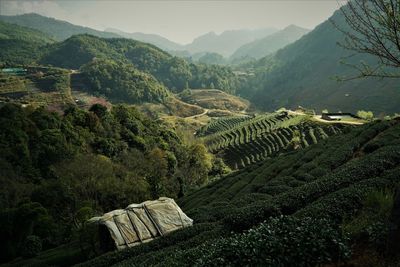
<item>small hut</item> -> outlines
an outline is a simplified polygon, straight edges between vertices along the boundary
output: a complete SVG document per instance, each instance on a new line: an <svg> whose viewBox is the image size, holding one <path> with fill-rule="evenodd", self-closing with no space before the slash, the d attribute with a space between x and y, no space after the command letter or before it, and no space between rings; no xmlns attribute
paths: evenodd
<svg viewBox="0 0 400 267"><path fill-rule="evenodd" d="M127 208L115 210L104 214L103 216L91 218L89 221L99 224L100 230L100 242L105 242L109 243L111 239L115 242L115 246L118 250L148 242L156 238L182 228L188 227L193 225L193 220L188 217L180 208L172 198L161 197L157 200L144 202L139 204L130 204ZM110 244L100 244L104 247Z"/></svg>

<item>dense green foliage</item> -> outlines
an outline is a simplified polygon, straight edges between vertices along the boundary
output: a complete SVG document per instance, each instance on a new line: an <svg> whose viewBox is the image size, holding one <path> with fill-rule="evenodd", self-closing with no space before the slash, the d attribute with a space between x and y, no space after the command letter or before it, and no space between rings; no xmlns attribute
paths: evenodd
<svg viewBox="0 0 400 267"><path fill-rule="evenodd" d="M232 72L230 68L213 65L194 64L173 56L152 45L133 40L118 38L107 39L85 34L81 35L75 35L62 42L55 43L48 37L38 31L12 24L1 22L0 27L0 40L2 47L0 54L0 63L12 66L19 64L26 64L33 65L38 64L77 70L81 68L90 76L85 87L90 87L94 91L115 100L133 102L160 102L166 97L167 93L163 85L174 92L179 92L187 88L207 88L211 87L234 93L240 84L240 79ZM121 67L117 72L116 63Z"/></svg>
<svg viewBox="0 0 400 267"><path fill-rule="evenodd" d="M270 114L251 117L224 118L213 121L210 125L204 127L199 130L199 134L203 136L206 145L210 152L221 155L228 166L235 169L244 167L250 164L258 162L266 158L292 150L306 147L330 136L341 132L344 126L339 124L335 125L326 125L314 122L305 116L289 115L285 112L278 112Z"/></svg>
<svg viewBox="0 0 400 267"><path fill-rule="evenodd" d="M152 76L135 69L131 64L120 63L110 60L103 60L99 59L82 66L81 70L89 88L92 93L103 95L113 100L130 103L147 102L162 102L168 95L168 90L162 85Z"/></svg>
<svg viewBox="0 0 400 267"><path fill-rule="evenodd" d="M363 216L358 213L370 201L372 193L387 188L392 188L399 183L400 157L400 121L395 121L373 123L356 128L347 128L346 133L328 138L315 145L253 165L219 180L181 199L179 203L185 212L195 220L195 229L186 229L137 248L105 255L83 265L86 266L109 266L120 262L119 266L129 266L170 265L174 266L213 265L258 264L274 266L311 266L332 261L340 261L349 256L349 240L343 236L338 225L352 217ZM375 219L363 226L376 236L379 232L375 226ZM207 222L215 230L203 229L193 236L194 231L199 230L203 222ZM231 236L230 231L240 232ZM280 218L280 213L287 217ZM250 230L241 234L242 230Z"/></svg>
<svg viewBox="0 0 400 267"><path fill-rule="evenodd" d="M62 116L42 109L23 108L9 103L0 108L0 223L1 253L1 261L9 260L23 253L19 248L27 242L36 246L34 242L26 241L27 236L34 235L39 237L45 249L74 240L80 228L89 217L112 209L121 208L129 204L163 196L177 197L192 187L201 185L207 181L212 162L205 148L200 144L185 146L173 130L169 129L161 123L147 119L134 109L122 105L113 107L111 111L100 105L95 105L87 112L71 106ZM37 248L32 246L31 253Z"/></svg>
<svg viewBox="0 0 400 267"><path fill-rule="evenodd" d="M226 62L226 61L223 56L217 53L206 53L200 57L199 58L197 61L200 63L205 64L225 64Z"/></svg>
<svg viewBox="0 0 400 267"><path fill-rule="evenodd" d="M290 266L316 266L323 263L334 262L348 258L350 254L350 248L348 245L346 237L343 236L339 229L328 220L307 218L301 219L290 217L279 217L270 219L256 227L243 234L234 235L233 237L223 238L215 242L207 242L200 246L182 253L178 252L174 253L167 261L162 263L171 266L179 266L178 262L186 266ZM118 266L124 266L123 263ZM190 258L190 262L186 261Z"/></svg>
<svg viewBox="0 0 400 267"><path fill-rule="evenodd" d="M158 80L174 91L180 91L188 87L193 88L208 88L212 84L219 89L231 92L235 91L239 84L239 80L228 67L217 66L197 65L176 57L174 57L154 46L136 41L125 39L104 39L88 35L78 35L70 38L60 43L54 44L43 58L42 63L60 67L77 69L94 59L110 59L131 64L138 69L152 75Z"/></svg>
<svg viewBox="0 0 400 267"><path fill-rule="evenodd" d="M16 64L42 64L71 69L78 69L82 67L82 71L87 79L83 79L88 83L84 86L92 91L118 101L136 102L162 102L168 94L165 86L176 93L187 88L203 88L214 87L230 92L235 92L241 82L229 68L217 66L210 66L190 63L180 58L174 57L152 45L128 39L104 39L89 35L83 35L73 36L62 42L46 45L51 42L49 38L37 31L11 24L0 22L0 40L3 48L0 53L0 61L12 66Z"/></svg>
<svg viewBox="0 0 400 267"><path fill-rule="evenodd" d="M42 248L42 242L40 238L38 236L30 235L31 236L27 236L22 247L22 256L28 258L36 256L41 252Z"/></svg>
<svg viewBox="0 0 400 267"><path fill-rule="evenodd" d="M49 36L39 31L3 22L0 21L0 63L19 64L30 64L37 60L41 55L42 51L41 50L44 45L54 42Z"/></svg>
<svg viewBox="0 0 400 267"><path fill-rule="evenodd" d="M69 72L65 70L56 68L43 68L37 67L38 71L34 74L28 74L26 78L31 81L34 82L37 87L41 90L46 92L53 91L60 91L65 93L69 92L70 83L70 79ZM32 72L36 72L35 68L30 68L29 71Z"/></svg>

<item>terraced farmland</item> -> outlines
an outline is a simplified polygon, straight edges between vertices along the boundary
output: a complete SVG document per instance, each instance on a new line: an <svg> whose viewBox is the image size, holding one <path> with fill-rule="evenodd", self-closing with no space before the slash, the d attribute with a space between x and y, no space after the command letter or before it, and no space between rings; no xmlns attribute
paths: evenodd
<svg viewBox="0 0 400 267"><path fill-rule="evenodd" d="M290 115L286 112L279 112L270 114L261 115L253 117L233 117L216 120L198 131L203 138L210 152L220 155L229 166L235 169L242 168L250 164L255 163L283 152L306 147L330 136L342 132L344 126L339 124L333 125L329 125L310 121L307 116L302 116Z"/></svg>
<svg viewBox="0 0 400 267"><path fill-rule="evenodd" d="M279 157L275 157L245 168L222 178L178 200L180 206L188 216L194 219L194 226L131 249L105 254L80 266L176 266L178 261L179 266L212 266L203 262L206 257L214 261L221 259L234 260L239 259L240 263L224 264L228 266L239 266L268 255L279 257L273 250L265 251L262 239L271 236L271 231L252 240L263 249L247 250L249 242L227 242L222 249L222 253L209 255L221 246L221 241L236 241L228 238L241 236L244 231L250 229L254 232L260 224L272 218L279 218L283 215L293 218L326 218L339 224L350 222L359 224L359 211L370 207L364 207L367 200L378 193L394 190L399 182L400 160L400 121L393 120L366 124L362 126L349 128L346 132L321 141L317 144ZM299 224L294 224L295 229L282 234L284 238L291 241ZM247 259L239 254L242 250L253 251ZM235 254L228 254L237 243L241 248L234 250ZM265 264L261 266L295 266L294 264L278 265ZM369 229L376 222L372 220L363 229ZM278 242L274 248L279 249L282 243ZM363 245L370 243L362 238ZM296 253L294 260L301 260ZM303 266L316 266L318 265L297 264ZM376 212L382 206L376 205ZM318 234L310 238L320 238Z"/></svg>
<svg viewBox="0 0 400 267"><path fill-rule="evenodd" d="M233 128L237 126L243 122L251 119L251 117L247 116L234 116L230 117L225 117L214 120L213 120L205 126L200 129L197 133L198 136L204 136L228 130Z"/></svg>

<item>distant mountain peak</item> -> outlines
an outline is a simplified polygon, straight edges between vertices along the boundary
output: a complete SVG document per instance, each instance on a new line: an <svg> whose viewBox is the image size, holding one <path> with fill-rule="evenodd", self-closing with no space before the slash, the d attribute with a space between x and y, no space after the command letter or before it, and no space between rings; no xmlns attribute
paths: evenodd
<svg viewBox="0 0 400 267"><path fill-rule="evenodd" d="M291 24L287 26L283 29L283 31L287 30L285 31L290 30L301 30L310 31L309 29L298 26L294 24Z"/></svg>
<svg viewBox="0 0 400 267"><path fill-rule="evenodd" d="M283 29L265 37L243 45L235 51L231 57L231 60L240 59L246 60L247 59L259 59L273 53L291 43L297 40L305 34L309 32L309 30L298 26L293 24L291 24Z"/></svg>
<svg viewBox="0 0 400 267"><path fill-rule="evenodd" d="M220 54L226 57L231 55L234 51L242 45L264 37L276 32L276 29L272 28L266 28L262 29L258 29L252 30L246 29L228 30L216 35L215 31L211 31L198 37L193 40L193 42L185 46L185 50L186 50L193 54L203 52L211 52Z"/></svg>
<svg viewBox="0 0 400 267"><path fill-rule="evenodd" d="M122 31L118 29L110 28L108 28L107 31L115 33L129 39L134 39L140 41L149 43L154 45L164 50L169 51L183 50L183 46L164 37L157 34L144 33L140 32L134 32L130 33Z"/></svg>
<svg viewBox="0 0 400 267"><path fill-rule="evenodd" d="M53 37L57 40L61 41L66 39L73 35L78 34L85 34L85 33L100 37L109 38L122 37L114 33L111 33L97 30L86 27L73 24L69 22L53 18L44 16L36 13L26 13L21 15L9 16L0 16L0 20L9 23L38 30L43 32Z"/></svg>

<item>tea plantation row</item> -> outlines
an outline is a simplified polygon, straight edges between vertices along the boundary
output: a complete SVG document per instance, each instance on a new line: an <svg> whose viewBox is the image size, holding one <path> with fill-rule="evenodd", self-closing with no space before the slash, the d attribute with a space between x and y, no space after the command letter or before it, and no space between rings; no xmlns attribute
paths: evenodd
<svg viewBox="0 0 400 267"><path fill-rule="evenodd" d="M344 126L339 124L331 125L313 122L305 116L297 116L289 115L285 112L279 112L270 114L257 116L245 119L241 117L235 118L220 119L212 122L209 126L206 126L204 133L211 132L213 133L204 136L204 140L210 152L220 155L224 159L225 163L233 169L238 169L290 150L306 147L330 136L341 132Z"/></svg>
<svg viewBox="0 0 400 267"><path fill-rule="evenodd" d="M211 266L215 265L312 266L329 262L337 262L350 257L351 247L348 238L342 235L340 226L345 218L353 218L362 207L365 199L373 190L393 189L400 181L400 122L395 120L371 123L357 128L344 128L343 133L321 141L302 150L295 151L248 166L182 198L178 201L183 210L194 219L195 225L149 243L120 252L109 253L87 262L82 266ZM300 252L305 254L299 257Z"/></svg>

